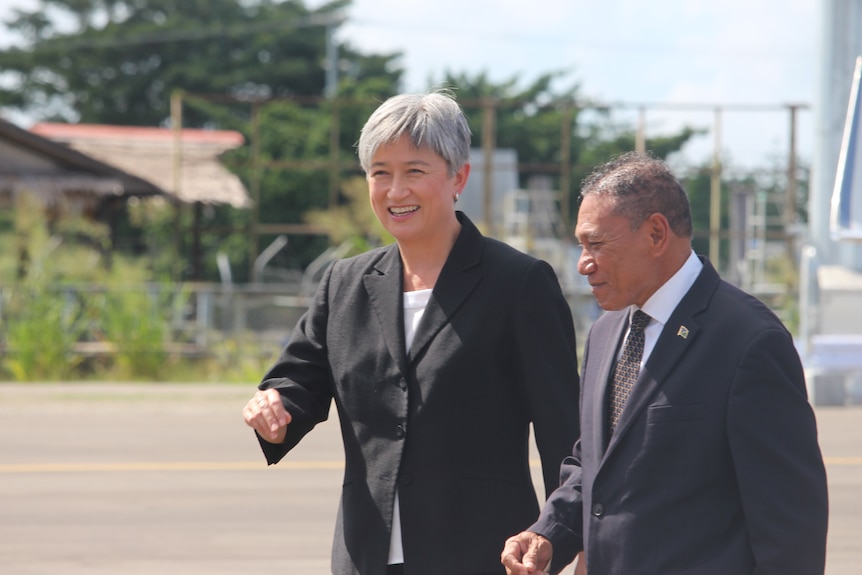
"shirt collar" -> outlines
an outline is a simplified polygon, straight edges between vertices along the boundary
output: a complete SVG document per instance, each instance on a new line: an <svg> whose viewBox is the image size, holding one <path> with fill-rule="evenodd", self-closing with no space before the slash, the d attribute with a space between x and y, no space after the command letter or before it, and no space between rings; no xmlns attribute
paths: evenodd
<svg viewBox="0 0 862 575"><path fill-rule="evenodd" d="M703 264L693 250L682 267L651 296L645 303L642 309L654 320L664 325L679 303L694 283L703 268ZM633 313L635 306L629 312Z"/></svg>

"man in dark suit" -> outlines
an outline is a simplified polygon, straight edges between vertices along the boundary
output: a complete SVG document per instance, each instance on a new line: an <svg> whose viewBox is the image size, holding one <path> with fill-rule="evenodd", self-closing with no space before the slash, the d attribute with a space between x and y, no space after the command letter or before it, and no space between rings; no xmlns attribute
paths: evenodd
<svg viewBox="0 0 862 575"><path fill-rule="evenodd" d="M827 519L827 486L813 412L807 400L803 371L790 334L775 315L758 300L721 280L710 262L692 253L690 208L684 190L665 164L645 154L624 154L596 170L584 183L575 235L583 247L578 271L587 276L598 303L607 311L593 324L586 346L582 372L581 437L562 469L563 485L550 496L534 526L506 541L501 560L510 574L525 574L547 569L555 573L581 549L590 575L816 575L824 572Z"/></svg>
<svg viewBox="0 0 862 575"><path fill-rule="evenodd" d="M507 536L529 525L540 510L528 462L531 422L540 456L546 495L559 485L559 465L578 437L578 370L572 314L550 265L485 236L455 206L469 174L470 131L460 108L448 94L401 95L388 100L368 119L358 146L360 160L366 172L372 209L397 242L330 265L312 303L297 325L280 359L266 374L257 392L244 408L245 420L257 433L268 463L277 462L327 415L334 400L341 426L346 463L332 556L332 572L337 575L502 575L498 549ZM448 549L451 564L441 569L438 562L442 549Z"/></svg>

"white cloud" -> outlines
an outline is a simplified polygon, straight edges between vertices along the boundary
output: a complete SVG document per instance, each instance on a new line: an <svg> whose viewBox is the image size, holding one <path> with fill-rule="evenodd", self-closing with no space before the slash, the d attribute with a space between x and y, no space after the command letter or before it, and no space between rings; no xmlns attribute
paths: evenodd
<svg viewBox="0 0 862 575"><path fill-rule="evenodd" d="M361 50L403 51L407 90L426 89L428 77L440 78L445 71L472 73L487 72L494 81L519 76L525 83L542 73L561 69L571 71L571 81L580 83L584 96L615 102L776 106L776 110L744 111L725 110L722 114L722 146L738 163L755 164L788 149L789 115L777 106L791 102L814 103L820 7L807 0L729 0L719 3L700 0L663 0L646 4L638 0L607 0L601 3L584 0L535 0L527 5L517 0L442 0L423 10L399 0L354 0L350 22L340 33ZM696 112L658 111L649 112L649 130L673 130L686 123L712 129L714 113L711 109ZM801 114L799 151L811 157L810 110ZM711 155L713 134L691 147L694 154Z"/></svg>
<svg viewBox="0 0 862 575"><path fill-rule="evenodd" d="M781 105L790 102L815 103L821 4L810 0L657 0L648 3L637 0L438 0L434 2L406 2L402 0L354 0L339 36L363 52L404 52L405 90L426 90L430 80L439 81L445 72L477 74L485 71L494 82L518 77L525 83L548 71L569 70L568 84L580 83L583 96L614 102L645 103ZM789 119L783 111L725 112L722 143L736 161L755 165L782 148L787 148ZM694 112L649 112L650 130L672 130L685 123L712 127L713 113L709 110ZM799 152L810 159L812 152L813 110L800 113ZM12 6L33 5L33 0L0 0L0 19L9 14ZM711 154L711 135L693 147L693 154ZM310 0L309 7L321 6L327 0Z"/></svg>

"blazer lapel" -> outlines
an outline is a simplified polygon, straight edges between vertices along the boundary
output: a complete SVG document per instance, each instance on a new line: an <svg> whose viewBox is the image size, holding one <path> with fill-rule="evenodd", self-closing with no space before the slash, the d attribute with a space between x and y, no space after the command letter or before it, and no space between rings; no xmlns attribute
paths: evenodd
<svg viewBox="0 0 862 575"><path fill-rule="evenodd" d="M467 299L482 277L480 265L482 245L482 237L475 225L462 212L456 212L462 229L441 271L414 338L409 355L408 362L419 355Z"/></svg>
<svg viewBox="0 0 862 575"><path fill-rule="evenodd" d="M401 260L397 245L393 244L376 263L372 272L362 278L371 305L381 324L381 334L392 357L402 372L406 373L407 360L405 350L406 346L403 326L402 281L403 276Z"/></svg>
<svg viewBox="0 0 862 575"><path fill-rule="evenodd" d="M615 446L644 409L649 405L658 390L698 336L701 327L695 318L708 306L709 299L717 286L720 279L717 273L708 261L702 258L705 266L695 282L677 306L660 334L655 346L640 374L629 398L608 446L607 453L611 452Z"/></svg>
<svg viewBox="0 0 862 575"><path fill-rule="evenodd" d="M623 410L614 433L610 440L607 451L611 452L615 445L641 413L649 404L664 381L695 340L700 327L693 318L675 312L663 329L649 358L641 371ZM686 338L676 335L681 324L689 330Z"/></svg>
<svg viewBox="0 0 862 575"><path fill-rule="evenodd" d="M590 346L602 349L611 350L611 353L603 353L600 357L600 362L595 373L596 391L593 395L591 405L594 425L593 434L595 453L601 454L605 452L605 447L608 443L607 435L609 424L608 417L607 398L609 382L624 331L627 325L627 312L608 312L608 319L609 325L603 334L590 334Z"/></svg>

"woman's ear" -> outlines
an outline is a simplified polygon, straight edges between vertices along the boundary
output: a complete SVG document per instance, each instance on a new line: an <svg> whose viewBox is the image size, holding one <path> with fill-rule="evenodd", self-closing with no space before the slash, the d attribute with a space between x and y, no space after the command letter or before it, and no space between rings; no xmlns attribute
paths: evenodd
<svg viewBox="0 0 862 575"><path fill-rule="evenodd" d="M457 199L461 194L467 182L471 168L471 166L469 163L465 163L454 175L454 185Z"/></svg>

